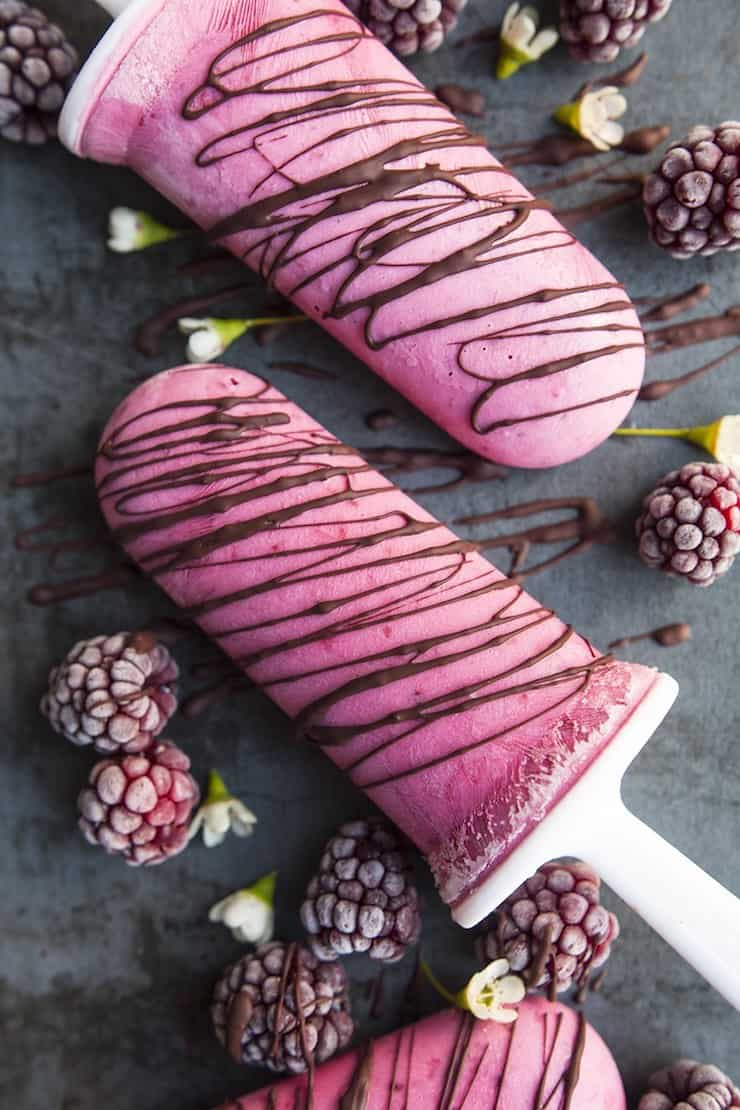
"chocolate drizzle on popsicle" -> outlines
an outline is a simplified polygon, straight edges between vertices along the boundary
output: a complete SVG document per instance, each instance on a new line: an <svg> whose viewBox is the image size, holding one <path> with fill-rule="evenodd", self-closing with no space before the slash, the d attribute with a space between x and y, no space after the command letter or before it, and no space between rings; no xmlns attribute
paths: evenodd
<svg viewBox="0 0 740 1110"><path fill-rule="evenodd" d="M611 662L583 644L577 660L561 661L559 655L575 634L549 611L526 597L517 583L471 558L478 544L459 539L409 501L390 509L381 503L391 487L357 453L317 426L302 430L293 420L294 407L257 378L252 392L169 402L120 422L100 448L108 470L99 482L100 503L117 517L116 538L134 550L139 564L168 588L190 578L198 568L244 567L246 574L223 587L219 575L189 612L256 683L280 701L281 693L306 680L320 679L320 689L294 713L299 733L332 749L353 745L342 764L360 786L371 789L418 774L501 738L576 699ZM424 730L498 701L518 707L504 728L459 740L454 750L441 751L415 739ZM455 623L456 605L475 600L476 622ZM361 635L364 653L354 645L351 660L336 650L347 634ZM279 616L269 597L298 588L294 601ZM399 753L391 774L384 755L392 746ZM377 692L365 711L357 712L358 698ZM520 696L536 691L548 692L534 704ZM245 600L254 604L236 611L230 607ZM440 686L424 678L444 674Z"/></svg>
<svg viewBox="0 0 740 1110"><path fill-rule="evenodd" d="M332 63L361 49L372 51L372 37L351 14L319 9L265 23L221 51L209 66L204 82L187 99L181 111L186 122L209 118L211 139L195 153L195 164L204 169L247 155L264 163L265 175L245 197L245 204L209 229L212 240L235 239L234 250L286 295L307 297L321 283L325 319L337 321L360 313L367 352L375 352L432 331L453 328L458 368L465 377L485 383L469 411L473 430L482 435L625 398L637 391L603 388L612 375L607 365L629 347L642 348L640 329L630 317L631 306L616 282L538 289L520 297L471 306L470 288L477 272L532 253L569 250L575 242L567 230L538 215L550 207L518 186L506 168L481 157L482 139L470 134L431 93L414 80L394 75L331 77L327 72ZM567 372L593 361L592 396L574 404L570 398L523 416L515 401L530 381L547 376L565 382ZM532 353L543 345L515 340L539 340L554 333L578 340L578 353L532 365ZM219 129L220 110L242 97L251 105L242 126ZM337 150L350 133L368 141L356 144L366 155L348 164L337 160ZM436 286L435 314L420 316L418 293ZM282 155L270 154L285 131L292 136ZM526 306L523 324L513 327L508 320ZM462 302L455 292L462 278L469 283ZM503 373L508 359L515 359L512 373ZM251 117L262 99L265 114ZM327 241L337 247L327 262ZM477 321L479 335L469 335ZM326 133L316 138L319 123Z"/></svg>

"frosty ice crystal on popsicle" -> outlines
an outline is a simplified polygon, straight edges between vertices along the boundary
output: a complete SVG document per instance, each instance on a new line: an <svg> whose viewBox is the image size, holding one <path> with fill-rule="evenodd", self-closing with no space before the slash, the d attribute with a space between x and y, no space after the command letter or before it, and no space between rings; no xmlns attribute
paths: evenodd
<svg viewBox="0 0 740 1110"><path fill-rule="evenodd" d="M392 1033L320 1066L315 1073L311 1104L318 1110L447 1110L464 1106L465 1110L530 1110L534 1107L546 1107L550 1110L625 1110L625 1092L614 1059L598 1033L584 1019L566 1006L531 997L522 1002L516 1022L506 1026L493 1021L475 1021L469 1014L449 1010ZM219 1110L293 1110L306 1100L307 1077L289 1078L222 1106Z"/></svg>
<svg viewBox="0 0 740 1110"><path fill-rule="evenodd" d="M213 1L208 4L177 0L100 0L121 14L84 69L65 107L60 133L69 147L82 156L130 166L270 282L459 441L485 457L520 467L548 466L574 458L595 447L621 423L636 397L645 364L639 321L622 287L516 178L336 0Z"/></svg>

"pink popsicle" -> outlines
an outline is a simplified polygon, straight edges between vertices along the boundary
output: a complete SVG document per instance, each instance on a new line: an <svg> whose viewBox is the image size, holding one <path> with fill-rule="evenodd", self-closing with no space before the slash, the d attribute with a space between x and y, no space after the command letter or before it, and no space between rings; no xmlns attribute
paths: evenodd
<svg viewBox="0 0 740 1110"><path fill-rule="evenodd" d="M531 1110L545 1106L549 1110L624 1110L626 1104L623 1086L614 1059L598 1033L577 1013L563 1005L532 997L522 1002L516 1022L505 1026L492 1021L477 1021L459 1011L447 1011L380 1038L366 1047L328 1062L316 1069L311 1106L316 1110L470 1110ZM305 1105L307 1082L306 1075L288 1079L222 1106L218 1110L294 1110Z"/></svg>
<svg viewBox="0 0 740 1110"><path fill-rule="evenodd" d="M297 724L297 732L318 744L408 834L429 860L443 898L456 910L559 801L659 684L656 671L606 658L476 552L265 381L241 371L209 366L177 368L147 380L122 402L103 433L96 471L101 507L115 535L134 558Z"/></svg>
<svg viewBox="0 0 740 1110"><path fill-rule="evenodd" d="M483 456L518 467L550 466L582 455L604 440L622 421L635 399L644 369L643 337L636 314L619 282L465 128L336 0L210 0L136 0L116 22L83 71L66 106L60 132L70 149L86 157L128 165L261 274L455 438Z"/></svg>

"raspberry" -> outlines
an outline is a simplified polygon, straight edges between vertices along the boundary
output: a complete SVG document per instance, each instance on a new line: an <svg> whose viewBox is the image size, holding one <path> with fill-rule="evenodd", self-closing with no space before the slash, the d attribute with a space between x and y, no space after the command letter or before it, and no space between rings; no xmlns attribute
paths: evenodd
<svg viewBox="0 0 740 1110"><path fill-rule="evenodd" d="M418 893L414 885L411 864L398 834L381 818L345 823L325 847L318 873L309 884L301 911L301 920L309 936L310 948L319 959L330 959L355 952L367 952L371 958L392 962L399 960L418 939L421 925Z"/></svg>
<svg viewBox="0 0 740 1110"><path fill-rule="evenodd" d="M41 710L56 731L79 746L94 745L98 751L106 753L134 753L146 750L167 724L178 705L173 685L178 676L178 669L167 648L149 632L131 633L124 632L111 636L100 636L78 643L70 650L62 664L50 672L48 689L41 702Z"/></svg>
<svg viewBox="0 0 740 1110"><path fill-rule="evenodd" d="M724 463L690 463L668 474L657 487L644 498L642 505L643 511L635 523L640 557L646 565L686 579L694 585L708 587L729 570L740 547L740 483L731 468Z"/></svg>
<svg viewBox="0 0 740 1110"><path fill-rule="evenodd" d="M455 28L459 15L468 0L346 0L347 6L353 14L360 18L381 41L399 55L408 56L419 52L430 53L438 49L448 33Z"/></svg>
<svg viewBox="0 0 740 1110"><path fill-rule="evenodd" d="M477 941L478 958L487 963L503 957L508 960L513 972L522 975L531 991L553 984L559 994L585 982L591 972L604 964L610 953L611 945L620 933L617 918L600 903L600 878L584 863L550 863L541 868L503 903L495 913L492 928Z"/></svg>
<svg viewBox="0 0 740 1110"><path fill-rule="evenodd" d="M560 0L560 32L564 41L569 44L570 53L576 60L584 62L612 62L622 48L632 47L640 41L649 23L662 19L670 8L672 0Z"/></svg>
<svg viewBox="0 0 740 1110"><path fill-rule="evenodd" d="M337 962L322 962L301 946L276 941L262 945L226 969L214 990L211 1013L216 1035L235 1060L253 1066L263 1066L275 1072L299 1073L305 1071L310 1064L323 1062L345 1047L353 1035L354 1025L349 1009L346 978L342 967Z"/></svg>
<svg viewBox="0 0 740 1110"><path fill-rule="evenodd" d="M11 141L40 145L55 135L58 115L78 67L78 55L59 27L54 24L38 9L20 0L0 0L0 136Z"/></svg>
<svg viewBox="0 0 740 1110"><path fill-rule="evenodd" d="M709 256L720 250L734 251L740 248L740 121L727 121L714 128L703 126L694 127L685 139L669 147L656 170L646 178L643 193L644 210L653 242L668 251L673 257L685 259L696 255Z"/></svg>
<svg viewBox="0 0 740 1110"><path fill-rule="evenodd" d="M637 1110L726 1110L740 1106L740 1092L719 1068L687 1059L681 1059L672 1066L655 1073L649 1080L649 1089L640 1100Z"/></svg>
<svg viewBox="0 0 740 1110"><path fill-rule="evenodd" d="M79 795L80 828L89 843L101 845L109 854L120 854L129 865L156 865L181 852L187 844L190 815L199 798L199 789L189 772L190 762L187 756L172 743L162 740L144 754L99 761L90 772L89 784Z"/></svg>

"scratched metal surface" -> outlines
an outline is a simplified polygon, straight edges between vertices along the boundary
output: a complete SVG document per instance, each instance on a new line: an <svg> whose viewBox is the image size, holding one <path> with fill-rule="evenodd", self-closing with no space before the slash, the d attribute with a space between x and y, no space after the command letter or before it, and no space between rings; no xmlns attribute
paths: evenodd
<svg viewBox="0 0 740 1110"><path fill-rule="evenodd" d="M2 377L2 688L5 692L0 819L2 829L0 1103L7 1107L76 1110L202 1110L264 1079L232 1065L211 1035L207 1014L209 989L221 967L239 951L224 929L207 925L206 910L215 899L272 868L279 868L278 934L295 939L301 893L321 844L339 820L367 811L362 797L314 750L294 747L284 718L258 693L240 693L191 722L176 717L168 733L190 751L200 778L214 764L260 816L256 836L209 853L199 845L162 869L137 873L85 846L74 829L74 800L92 759L53 735L36 710L47 669L79 636L134 626L169 611L155 589L146 583L46 608L32 608L23 596L33 583L97 568L105 553L70 557L53 573L40 555L13 550L12 535L51 517L65 517L74 537L95 521L94 497L85 479L27 491L8 491L11 474L88 459L111 407L142 377L182 360L182 342L170 333L159 356L145 360L130 344L133 326L158 306L222 280L185 278L176 270L196 249L187 243L121 260L105 252L105 216L113 204L140 206L172 218L165 204L124 171L79 164L57 147L37 152L5 146L0 151L0 373ZM736 634L740 569L706 592L650 574L634 557L629 532L639 497L662 473L692 458L693 448L669 441L609 442L587 458L548 473L511 472L505 480L422 497L444 519L542 496L592 495L621 528L621 539L532 579L534 593L602 646L617 637L681 619L692 622L692 644L668 650L643 642L628 650L627 657L664 667L682 683L679 703L628 776L625 796L638 813L740 895L740 785ZM650 1069L684 1053L739 1070L740 1018L641 921L611 897L624 925L603 992L588 1001L588 1014L613 1048L633 1101ZM630 126L668 121L677 135L694 122L716 122L740 114L731 79L740 43L736 0L699 4L676 0L672 14L646 36L651 62L641 83L630 92ZM305 359L336 374L331 384L275 372L274 381L342 437L361 446L452 447L445 437L318 329L289 332L265 351L247 337L230 352L235 364L260 371L273 359ZM412 66L424 81L474 80L487 96L488 110L479 127L493 143L542 134L548 115L585 77L560 50L504 85L493 83L491 46L447 47ZM714 289L701 311L719 311L740 301L740 254L681 264L647 246L639 213L624 207L580 228L582 237L637 296L664 295L705 279ZM737 356L705 379L655 405L637 405L635 423L701 424L740 407ZM424 945L429 960L451 984L463 980L473 968L471 936L453 927L421 869L426 902ZM411 960L388 971L382 1017L370 1019L362 985L375 971L361 960L349 966L362 1033L394 1026ZM86 50L106 26L91 0L49 0L47 6ZM728 342L651 360L651 377L675 376L722 352ZM458 36L501 17L504 0L471 0ZM380 407L393 408L401 422L383 433L367 430L363 415ZM259 281L247 276L242 309L263 307ZM177 648L183 667L210 654L201 641ZM565 194L568 206L588 200L600 188L589 182ZM535 170L523 176L532 183L548 173Z"/></svg>

